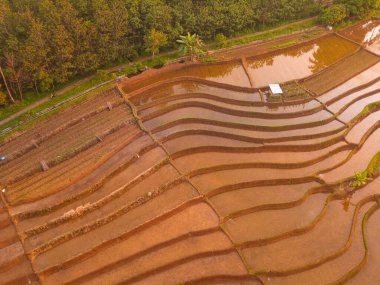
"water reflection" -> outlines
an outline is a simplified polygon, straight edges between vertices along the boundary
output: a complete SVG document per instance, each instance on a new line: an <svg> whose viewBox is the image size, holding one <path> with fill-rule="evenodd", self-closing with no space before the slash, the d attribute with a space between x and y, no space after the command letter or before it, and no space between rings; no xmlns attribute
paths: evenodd
<svg viewBox="0 0 380 285"><path fill-rule="evenodd" d="M369 21L364 24L355 26L343 31L342 32L343 35L359 43L363 43L366 47L371 45L380 39L380 22L378 21Z"/></svg>
<svg viewBox="0 0 380 285"><path fill-rule="evenodd" d="M349 28L341 32L341 34L357 42L362 44L370 50L379 54L380 54L380 21L368 21L366 23Z"/></svg>
<svg viewBox="0 0 380 285"><path fill-rule="evenodd" d="M243 67L240 62L228 62L224 63L208 65L203 65L189 66L181 68L177 70L171 71L166 71L162 70L158 73L149 77L144 80L139 81L135 83L130 83L125 86L125 90L128 92L159 82L160 82L178 77L183 77L187 76L196 77L220 83L224 83L244 87L250 87L250 83L248 77L245 72Z"/></svg>
<svg viewBox="0 0 380 285"><path fill-rule="evenodd" d="M291 48L280 53L257 59L252 59L248 61L250 71L254 80L255 86L262 87L274 82L279 83L301 78L306 77L323 69L334 63L345 56L353 52L357 49L356 45L350 42L335 36L330 36L322 39L315 43L299 47Z"/></svg>

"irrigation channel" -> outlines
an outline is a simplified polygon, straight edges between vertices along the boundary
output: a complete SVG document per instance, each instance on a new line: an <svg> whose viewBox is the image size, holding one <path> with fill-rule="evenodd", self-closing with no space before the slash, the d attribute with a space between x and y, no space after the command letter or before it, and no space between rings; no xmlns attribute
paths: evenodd
<svg viewBox="0 0 380 285"><path fill-rule="evenodd" d="M377 37L380 23L371 21L337 33L325 33L289 47L249 55L247 46L242 47L242 58L226 50L226 61L206 64L171 64L159 70L150 70L121 84L62 111L0 144L0 153L8 158L0 164L1 201L0 206L0 285L23 284L249 284L299 285L379 284L380 247L378 241L380 233L380 95L380 61ZM270 82L280 83L285 93L281 96L270 96L267 86ZM365 173L364 181L358 184L358 174Z"/></svg>

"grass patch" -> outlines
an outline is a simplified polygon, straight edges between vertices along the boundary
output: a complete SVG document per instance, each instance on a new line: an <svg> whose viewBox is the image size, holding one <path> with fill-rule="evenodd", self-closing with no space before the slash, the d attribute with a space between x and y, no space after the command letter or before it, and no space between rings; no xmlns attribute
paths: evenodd
<svg viewBox="0 0 380 285"><path fill-rule="evenodd" d="M272 47L273 49L277 49L286 47L297 44L299 42L297 41L289 41L287 42L273 46Z"/></svg>
<svg viewBox="0 0 380 285"><path fill-rule="evenodd" d="M59 107L31 121L21 125L14 129L10 132L1 136L0 137L0 141L1 141L15 133L22 132L29 127L34 125L39 122L49 118L53 115L56 114L63 109L73 105L79 104L89 97L100 92L110 89L114 83L110 83L103 86L82 96ZM41 105L21 116L15 119L4 125L2 129L6 129L7 127L17 123L20 120L26 119L31 116L45 109L54 105L49 103L58 97L56 97L49 101ZM56 104L64 100L55 101L55 105ZM67 99L76 94L70 96L64 97ZM84 90L84 91L90 88L90 87Z"/></svg>
<svg viewBox="0 0 380 285"><path fill-rule="evenodd" d="M18 101L17 100L15 104L9 104L2 108L0 108L0 120L6 119L7 118L13 114L27 107L37 101L43 98L48 95L45 93L40 93L40 95L38 95L33 92L28 92L24 94L24 98L22 102Z"/></svg>
<svg viewBox="0 0 380 285"><path fill-rule="evenodd" d="M377 176L379 174L380 166L380 152L378 152L372 159L369 164L367 168L367 172L372 176Z"/></svg>
<svg viewBox="0 0 380 285"><path fill-rule="evenodd" d="M350 185L351 186L357 188L357 187L361 187L367 184L367 182L372 181L374 177L378 176L380 173L379 174L380 168L380 152L378 152L371 160L366 169L363 171L355 174Z"/></svg>
<svg viewBox="0 0 380 285"><path fill-rule="evenodd" d="M373 112L379 110L380 108L380 101L378 101L373 103L372 103L368 105L354 118L352 122L356 122L361 120L362 119L366 117Z"/></svg>
<svg viewBox="0 0 380 285"><path fill-rule="evenodd" d="M112 76L107 77L106 79L96 78L90 80L82 84L77 86L65 93L59 96L53 98L31 110L22 115L19 116L13 120L1 126L1 130L3 130L13 125L19 121L24 120L47 108L57 104L71 97L87 90L105 81L109 80Z"/></svg>
<svg viewBox="0 0 380 285"><path fill-rule="evenodd" d="M266 32L268 33L263 33L249 37L242 38L242 39L228 41L222 46L224 47L216 46L217 49L231 47L237 45L247 44L256 41L263 40L275 37L282 35L284 35L303 30L313 27L316 25L316 20L315 22L314 18L303 23L290 26L283 29L279 29L274 31Z"/></svg>

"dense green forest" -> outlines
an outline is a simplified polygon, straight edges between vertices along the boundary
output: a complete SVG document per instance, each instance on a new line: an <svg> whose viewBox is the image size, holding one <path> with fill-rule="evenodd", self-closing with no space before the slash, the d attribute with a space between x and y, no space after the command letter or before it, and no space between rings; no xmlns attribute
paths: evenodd
<svg viewBox="0 0 380 285"><path fill-rule="evenodd" d="M24 90L33 88L36 92L54 89L55 84L63 83L73 77L82 75L114 63L131 61L147 53L146 41L153 35L158 33L168 48L173 48L179 36L189 31L199 35L205 40L214 38L219 33L229 36L246 31L253 31L262 25L269 25L282 21L303 18L320 13L322 4L314 0L0 0L0 63L11 92L17 99L21 99ZM3 91L5 81L0 80Z"/></svg>

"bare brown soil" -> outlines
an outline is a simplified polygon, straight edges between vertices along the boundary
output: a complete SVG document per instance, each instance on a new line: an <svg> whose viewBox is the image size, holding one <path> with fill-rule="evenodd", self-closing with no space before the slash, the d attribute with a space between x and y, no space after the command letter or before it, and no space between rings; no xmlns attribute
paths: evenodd
<svg viewBox="0 0 380 285"><path fill-rule="evenodd" d="M0 198L0 274L0 285L11 284L39 284L39 279L34 273L30 262L25 254L24 249L15 227L8 214L7 209Z"/></svg>

